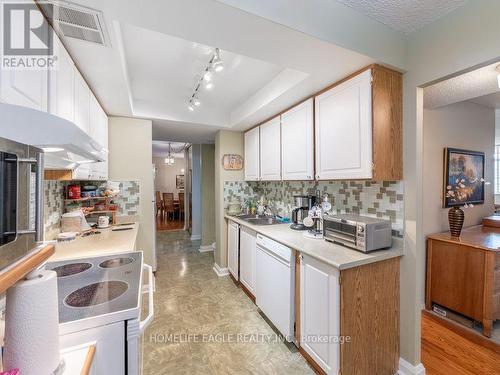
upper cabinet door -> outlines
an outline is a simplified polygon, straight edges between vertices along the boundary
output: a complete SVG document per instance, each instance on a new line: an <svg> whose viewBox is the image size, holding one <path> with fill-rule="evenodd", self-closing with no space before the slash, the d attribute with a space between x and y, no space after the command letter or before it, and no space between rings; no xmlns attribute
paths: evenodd
<svg viewBox="0 0 500 375"><path fill-rule="evenodd" d="M246 132L244 136L244 149L245 181L255 181L259 180L260 176L259 165L259 150L260 146L259 133L259 127L258 127Z"/></svg>
<svg viewBox="0 0 500 375"><path fill-rule="evenodd" d="M280 118L279 116L271 120L260 126L260 179L265 181L276 180L281 180L281 139Z"/></svg>
<svg viewBox="0 0 500 375"><path fill-rule="evenodd" d="M54 45L56 53L58 57L56 69L52 70L50 73L50 112L55 115L72 122L75 122L75 71L76 69L72 60L68 53L56 35L54 33Z"/></svg>
<svg viewBox="0 0 500 375"><path fill-rule="evenodd" d="M46 112L48 108L48 70L12 70L2 69L0 72L0 101L5 103L27 107Z"/></svg>
<svg viewBox="0 0 500 375"><path fill-rule="evenodd" d="M90 133L90 99L91 93L89 88L82 76L78 71L75 71L75 124L88 134Z"/></svg>
<svg viewBox="0 0 500 375"><path fill-rule="evenodd" d="M371 70L367 70L355 77L346 81L315 97L316 180L342 179L372 179L372 105Z"/></svg>
<svg viewBox="0 0 500 375"><path fill-rule="evenodd" d="M281 146L282 176L282 180L314 180L314 161L313 152L314 148L313 129L313 99L311 98L286 112L281 115Z"/></svg>
<svg viewBox="0 0 500 375"><path fill-rule="evenodd" d="M95 96L91 95L90 98L90 131L89 135L106 151L101 155L105 157L106 160L98 163L93 163L91 167L91 172L92 178L99 180L107 179L108 175L107 151L108 147L108 119L106 114L100 105Z"/></svg>
<svg viewBox="0 0 500 375"><path fill-rule="evenodd" d="M42 111L47 112L48 108L48 69L25 70L21 69L6 69L2 68L0 71L0 101L5 103L27 107ZM19 29L12 31L12 35L24 35L26 31L22 22L13 22L11 26Z"/></svg>

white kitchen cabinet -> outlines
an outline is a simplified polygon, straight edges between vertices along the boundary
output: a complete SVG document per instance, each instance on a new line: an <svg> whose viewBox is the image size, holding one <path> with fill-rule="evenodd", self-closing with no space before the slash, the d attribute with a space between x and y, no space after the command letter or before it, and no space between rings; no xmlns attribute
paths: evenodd
<svg viewBox="0 0 500 375"><path fill-rule="evenodd" d="M90 102L91 92L89 88L82 75L76 70L74 75L75 79L75 85L74 89L75 95L75 124L83 131L88 134L90 133Z"/></svg>
<svg viewBox="0 0 500 375"><path fill-rule="evenodd" d="M260 131L259 127L255 127L244 134L244 164L245 181L256 181L260 179Z"/></svg>
<svg viewBox="0 0 500 375"><path fill-rule="evenodd" d="M340 346L332 340L340 335L340 287L339 280L340 274L339 270L305 254L300 254L300 345L327 374L338 374L340 363Z"/></svg>
<svg viewBox="0 0 500 375"><path fill-rule="evenodd" d="M280 117L278 116L260 126L260 180L268 181L275 180L281 180L281 140Z"/></svg>
<svg viewBox="0 0 500 375"><path fill-rule="evenodd" d="M106 114L95 97L91 94L90 101L90 136L100 145L104 151L102 154L106 160L96 163L91 164L91 178L98 180L106 180L108 176L108 164L107 160L108 138L108 119Z"/></svg>
<svg viewBox="0 0 500 375"><path fill-rule="evenodd" d="M256 232L253 231L245 227L240 227L240 252L239 277L240 281L247 289L251 293L255 296L255 280L256 268L255 270L256 262Z"/></svg>
<svg viewBox="0 0 500 375"><path fill-rule="evenodd" d="M281 171L283 180L314 180L314 158L313 99L311 98L289 110L281 115Z"/></svg>
<svg viewBox="0 0 500 375"><path fill-rule="evenodd" d="M55 52L58 56L56 69L52 70L50 73L50 78L49 101L50 113L72 122L75 122L75 74L76 68L70 56L56 35L54 35L54 44Z"/></svg>
<svg viewBox="0 0 500 375"><path fill-rule="evenodd" d="M27 107L46 112L48 109L48 78L49 76L48 69L38 69L34 70L24 69L8 69L2 68L0 71L0 101L5 103ZM25 35L24 23L20 22L15 22L10 26L20 28L17 30L12 30L12 35Z"/></svg>
<svg viewBox="0 0 500 375"><path fill-rule="evenodd" d="M2 69L0 72L0 102L27 107L46 112L48 103L48 70L12 70Z"/></svg>
<svg viewBox="0 0 500 375"><path fill-rule="evenodd" d="M316 156L316 180L343 179L357 179L372 178L372 109L371 70L366 71L346 81L315 97L315 134Z"/></svg>
<svg viewBox="0 0 500 375"><path fill-rule="evenodd" d="M228 226L228 269L231 274L235 280L239 280L239 226L236 222L229 221Z"/></svg>

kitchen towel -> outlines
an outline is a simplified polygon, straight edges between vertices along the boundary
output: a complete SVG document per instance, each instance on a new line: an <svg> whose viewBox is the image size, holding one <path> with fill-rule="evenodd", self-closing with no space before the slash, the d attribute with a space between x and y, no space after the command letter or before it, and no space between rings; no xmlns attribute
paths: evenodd
<svg viewBox="0 0 500 375"><path fill-rule="evenodd" d="M52 374L57 371L60 364L59 341L59 327L57 281L56 272L49 270L39 270L31 273L30 278L19 281L12 287L7 290L6 299L4 368L18 368L21 375L31 375Z"/></svg>

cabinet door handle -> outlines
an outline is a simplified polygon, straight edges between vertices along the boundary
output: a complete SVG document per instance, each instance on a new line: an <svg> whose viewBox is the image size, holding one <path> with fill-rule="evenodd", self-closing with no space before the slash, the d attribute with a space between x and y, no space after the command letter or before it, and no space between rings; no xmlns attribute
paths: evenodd
<svg viewBox="0 0 500 375"><path fill-rule="evenodd" d="M299 258L302 262L303 259L303 255L301 254L300 253Z"/></svg>

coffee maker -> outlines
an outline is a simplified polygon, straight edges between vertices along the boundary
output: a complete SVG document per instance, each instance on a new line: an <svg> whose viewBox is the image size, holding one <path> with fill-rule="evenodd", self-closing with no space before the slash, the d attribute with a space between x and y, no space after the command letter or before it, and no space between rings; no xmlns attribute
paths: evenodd
<svg viewBox="0 0 500 375"><path fill-rule="evenodd" d="M293 197L294 199L294 203L295 207L292 211L292 223L290 228L296 230L304 230L309 229L303 225L303 219L307 217L310 209L314 206L317 197L310 195L298 195Z"/></svg>

